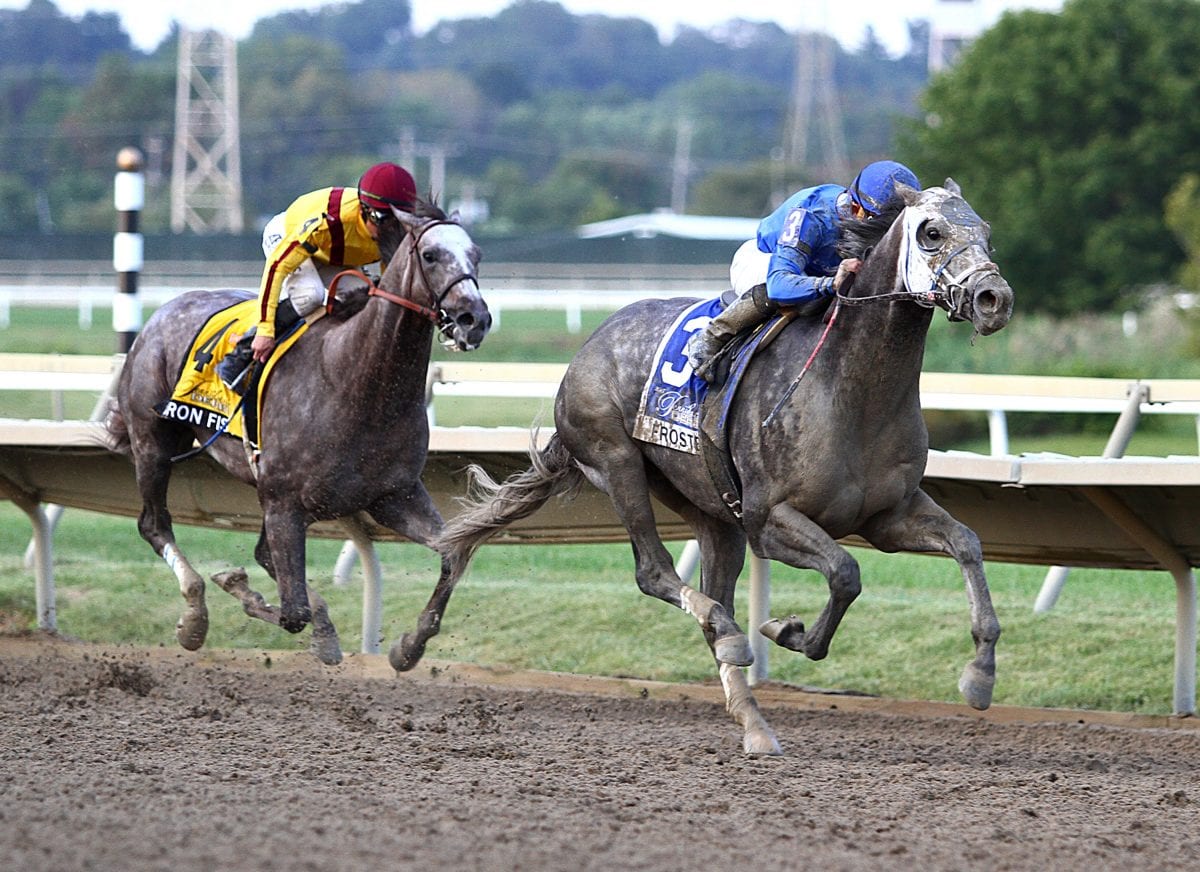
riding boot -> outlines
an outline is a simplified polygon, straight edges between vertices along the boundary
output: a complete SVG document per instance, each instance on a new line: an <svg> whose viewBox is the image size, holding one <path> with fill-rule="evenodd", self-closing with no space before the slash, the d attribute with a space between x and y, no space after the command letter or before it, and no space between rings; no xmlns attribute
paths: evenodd
<svg viewBox="0 0 1200 872"><path fill-rule="evenodd" d="M713 381L715 363L719 360L719 353L730 340L741 332L764 322L779 309L778 304L768 298L765 284L758 284L728 306L702 330L693 335L686 346L685 353L693 368L694 373L707 381Z"/></svg>
<svg viewBox="0 0 1200 872"><path fill-rule="evenodd" d="M247 379L244 374L253 361L252 342L257 329L252 327L238 342L234 348L217 365L216 372L223 384L228 388L239 394L245 394Z"/></svg>

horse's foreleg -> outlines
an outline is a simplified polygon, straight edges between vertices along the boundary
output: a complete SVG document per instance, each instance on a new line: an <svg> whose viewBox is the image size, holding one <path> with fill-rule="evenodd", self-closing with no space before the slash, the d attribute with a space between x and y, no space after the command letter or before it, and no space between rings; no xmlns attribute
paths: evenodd
<svg viewBox="0 0 1200 872"><path fill-rule="evenodd" d="M734 615L734 596L737 580L745 561L746 536L739 526L716 521L682 507L678 509L691 523L700 547L701 591L723 605L730 615ZM743 729L743 751L749 755L781 755L782 750L774 733L763 716L741 668L720 662L719 657L717 664L728 711ZM705 635L716 658L715 639L707 629Z"/></svg>
<svg viewBox="0 0 1200 872"><path fill-rule="evenodd" d="M296 508L264 505L264 518L263 527L270 552L270 561L280 598L279 613L279 626L291 633L301 632L312 619L312 610L309 600L306 578L305 536L306 526L303 514Z"/></svg>
<svg viewBox="0 0 1200 872"><path fill-rule="evenodd" d="M318 592L310 586L307 590L309 603L312 614L312 637L309 650L325 665L335 665L341 662L342 656L338 634L329 615L327 604Z"/></svg>
<svg viewBox="0 0 1200 872"><path fill-rule="evenodd" d="M215 573L211 580L223 590L238 599L247 615L278 626L280 621L278 609L268 604L263 596L249 587L247 573L242 567Z"/></svg>
<svg viewBox="0 0 1200 872"><path fill-rule="evenodd" d="M768 621L759 629L765 636L783 647L803 653L810 659L819 660L827 656L831 641L846 612L861 591L859 567L853 557L823 530L806 516L787 504L779 504L772 509L758 536L756 551L765 558L778 560L792 566L817 570L826 578L831 596L814 624L806 631L803 622L796 616Z"/></svg>
<svg viewBox="0 0 1200 872"><path fill-rule="evenodd" d="M438 634L443 615L457 583L465 573L468 564L452 562L442 555L439 579L430 598L419 616L415 630L405 634L389 648L389 662L396 671L406 671L415 667L422 657L429 639ZM434 539L443 529L442 518L424 486L418 481L410 491L396 495L370 508L370 513L376 520L415 542L432 548Z"/></svg>
<svg viewBox="0 0 1200 872"><path fill-rule="evenodd" d="M995 679L995 647L1001 630L991 599L983 566L982 549L977 535L939 506L922 491L918 490L911 502L884 516L875 519L861 532L870 543L881 550L944 553L958 561L965 582L971 613L971 630L975 646L975 657L964 669L959 682L959 689L967 703L978 710L987 709L991 703Z"/></svg>

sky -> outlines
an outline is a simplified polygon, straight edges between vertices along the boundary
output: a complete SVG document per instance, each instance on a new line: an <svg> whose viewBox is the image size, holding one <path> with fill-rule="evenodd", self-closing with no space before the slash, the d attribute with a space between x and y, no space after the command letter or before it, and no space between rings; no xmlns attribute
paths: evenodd
<svg viewBox="0 0 1200 872"><path fill-rule="evenodd" d="M556 0L572 14L601 14L613 17L634 17L653 23L664 40L669 40L681 24L705 29L738 17L753 21L773 21L789 32L816 30L832 33L847 50L857 49L869 24L892 56L908 51L907 21L932 18L938 6L960 14L977 14L983 26L990 25L1008 8L1060 9L1062 0L976 0L952 2L945 0L804 0L787 3L762 3L758 12L745 11L740 3L714 0ZM117 13L136 47L149 51L168 35L172 20L192 29L214 28L238 40L248 36L256 20L287 10L315 9L334 0L51 0L61 12L75 19L89 11ZM442 20L492 16L510 4L511 0L411 0L414 30L422 34ZM30 0L0 0L0 8L26 8Z"/></svg>

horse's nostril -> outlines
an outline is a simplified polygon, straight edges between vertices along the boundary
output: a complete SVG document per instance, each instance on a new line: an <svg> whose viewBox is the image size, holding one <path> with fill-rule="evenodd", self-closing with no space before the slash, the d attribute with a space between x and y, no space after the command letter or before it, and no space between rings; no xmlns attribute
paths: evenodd
<svg viewBox="0 0 1200 872"><path fill-rule="evenodd" d="M974 303L977 310L987 313L994 312L999 308L1000 304L998 297L993 291L985 290L980 292L976 295Z"/></svg>
<svg viewBox="0 0 1200 872"><path fill-rule="evenodd" d="M470 313L462 313L456 320L457 325L467 331L475 325L475 317Z"/></svg>

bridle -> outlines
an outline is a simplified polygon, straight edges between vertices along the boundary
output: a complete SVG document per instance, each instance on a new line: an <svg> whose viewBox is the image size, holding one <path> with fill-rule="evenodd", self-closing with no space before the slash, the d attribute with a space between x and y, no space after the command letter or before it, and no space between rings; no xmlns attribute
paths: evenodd
<svg viewBox="0 0 1200 872"><path fill-rule="evenodd" d="M967 285L972 276L982 273L993 273L999 276L999 267L989 259L972 264L956 275L947 269L955 259L972 248L979 247L988 255L987 246L975 235L944 258L935 269L910 270L909 259L912 254L908 232L905 228L902 247L903 274L906 290L854 297L847 296L842 289L836 292L833 306L826 318L826 325L813 350L798 374L761 424L763 428L768 426L788 401L815 360L836 322L842 306L860 306L872 303L905 300L927 308L938 307L946 311L950 321L964 321L969 319L961 313L967 299ZM913 273L928 273L928 286L922 290L912 288ZM844 284L846 289L852 286L855 276L852 272ZM899 222L911 207L907 207L895 221ZM931 257L919 266L927 267Z"/></svg>
<svg viewBox="0 0 1200 872"><path fill-rule="evenodd" d="M404 273L406 277L402 294L398 295L370 283L369 296L377 296L420 314L436 326L444 340L449 340L455 322L442 306L444 299L455 286L468 279L478 287L478 281L474 272L462 272L456 275L438 292L431 286L424 262L420 255L420 243L426 233L432 228L443 225L460 226L458 222L449 220L433 220L415 229L409 229L405 232L412 240L407 253L407 261ZM427 306L410 299L413 294L413 284L418 274L432 304Z"/></svg>
<svg viewBox="0 0 1200 872"><path fill-rule="evenodd" d="M950 321L964 321L969 319L961 313L967 302L967 285L972 277L981 273L999 274L999 266L990 260L990 254L985 244L975 235L943 258L935 269L914 269L911 260L913 252L906 232L902 248L902 267L906 290L858 297L848 297L840 291L835 295L838 305L864 305L869 303L902 300L908 300L925 307L937 307L946 311ZM973 248L982 248L986 259L972 264L957 274L948 269L955 259ZM912 287L912 277L919 272L928 273L928 285L920 289ZM926 266L932 258L927 258L925 263L918 266Z"/></svg>

